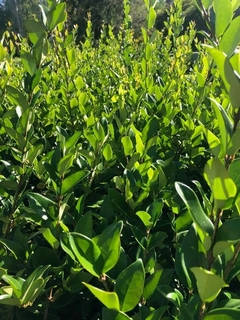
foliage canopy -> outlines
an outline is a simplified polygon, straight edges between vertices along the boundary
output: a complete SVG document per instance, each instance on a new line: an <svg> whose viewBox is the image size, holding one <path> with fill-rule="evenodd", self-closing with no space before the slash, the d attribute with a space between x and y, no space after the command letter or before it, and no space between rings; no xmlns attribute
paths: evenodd
<svg viewBox="0 0 240 320"><path fill-rule="evenodd" d="M67 15L65 2L49 1L50 6L41 6L42 21L26 21L27 38L12 37L5 31L0 44L0 240L0 319L75 319L132 320L175 319L184 320L239 319L239 269L240 257L239 152L240 88L239 17L234 17L240 1L204 0L196 2L205 19L211 33L204 46L195 43L199 52L191 52L197 34L192 25L182 34L182 2L178 0L169 9L169 18L166 23L167 35L155 30L156 9L151 1L145 0L147 14L140 41L134 40L134 32L131 26L130 7L127 0L123 2L124 22L116 35L110 25L104 28L98 43L94 41L91 20L87 22L86 39L80 46L75 45L76 29L70 32L65 27ZM20 53L19 57L15 56L17 49Z"/></svg>

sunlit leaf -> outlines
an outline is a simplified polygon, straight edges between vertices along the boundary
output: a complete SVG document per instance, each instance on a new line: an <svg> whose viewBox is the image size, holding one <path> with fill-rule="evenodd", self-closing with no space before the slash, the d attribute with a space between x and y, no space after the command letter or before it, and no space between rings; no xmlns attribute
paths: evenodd
<svg viewBox="0 0 240 320"><path fill-rule="evenodd" d="M223 281L223 279L210 271L204 269L200 267L192 267L190 270L193 272L196 278L197 282L198 292L201 299L205 302L210 302L214 300L218 295L223 287L229 286Z"/></svg>

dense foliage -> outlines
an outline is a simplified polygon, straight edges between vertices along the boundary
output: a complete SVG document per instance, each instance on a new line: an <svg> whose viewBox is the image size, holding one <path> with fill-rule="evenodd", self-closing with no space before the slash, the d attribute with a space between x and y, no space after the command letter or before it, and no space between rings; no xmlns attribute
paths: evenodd
<svg viewBox="0 0 240 320"><path fill-rule="evenodd" d="M123 6L125 18L116 36L110 24L104 28L99 41L95 40L90 20L88 21L85 41L79 46L75 44L77 29L66 31L66 8L64 3L49 0L49 7L42 6L42 22L26 21L27 38L13 37L6 31L0 44L0 275L0 319L5 320L43 319L164 320L170 319L189 320L239 319L240 310L239 273L240 230L239 133L240 108L239 93L240 88L239 17L233 18L240 4L240 0L198 0L197 4L211 30L207 46L196 44L196 32L190 24L183 35L182 1L178 0L169 8L165 34L154 29L157 13L152 2L145 0L147 15L140 40L134 40L129 2L125 0ZM192 53L193 42L199 51Z"/></svg>

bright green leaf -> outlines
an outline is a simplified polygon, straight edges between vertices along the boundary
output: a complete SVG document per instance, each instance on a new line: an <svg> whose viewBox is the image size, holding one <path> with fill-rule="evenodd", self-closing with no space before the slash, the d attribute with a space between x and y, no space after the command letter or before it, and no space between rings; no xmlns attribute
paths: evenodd
<svg viewBox="0 0 240 320"><path fill-rule="evenodd" d="M125 156L128 156L132 154L133 149L133 145L131 140L129 136L126 136L122 137L121 141L124 148L124 152Z"/></svg>
<svg viewBox="0 0 240 320"><path fill-rule="evenodd" d="M81 181L87 176L88 176L89 172L85 171L78 171L68 176L63 180L61 192L64 195L66 193L77 184Z"/></svg>
<svg viewBox="0 0 240 320"><path fill-rule="evenodd" d="M181 197L185 204L193 220L198 226L200 228L205 232L211 236L212 236L214 231L214 227L211 221L203 210L198 198L194 191L191 188L184 184L179 182L175 182L175 187L180 197Z"/></svg>
<svg viewBox="0 0 240 320"><path fill-rule="evenodd" d="M149 10L148 17L148 29L150 29L154 26L156 18L156 11L155 11L153 6L151 6Z"/></svg>
<svg viewBox="0 0 240 320"><path fill-rule="evenodd" d="M210 187L211 188L215 203L216 208L220 209L224 208L227 199L235 197L237 191L236 186L234 182L230 177L226 169L219 159L213 158L206 163L204 170L204 177Z"/></svg>
<svg viewBox="0 0 240 320"><path fill-rule="evenodd" d="M117 294L114 292L107 292L93 286L84 282L82 283L91 291L93 295L103 303L108 309L119 310L120 310L119 301Z"/></svg>
<svg viewBox="0 0 240 320"><path fill-rule="evenodd" d="M228 28L221 38L219 47L222 52L226 53L227 57L230 58L234 52L240 42L240 15L233 20Z"/></svg>
<svg viewBox="0 0 240 320"><path fill-rule="evenodd" d="M46 16L47 16L47 24L49 29L52 30L59 24L65 21L66 17L65 6L67 5L64 3L59 3L52 9L48 12Z"/></svg>
<svg viewBox="0 0 240 320"><path fill-rule="evenodd" d="M120 254L120 244L121 246L120 237L123 225L123 221L119 221L117 222L112 224L107 227L101 234L98 240L97 245L99 246L103 259L103 267L101 271L102 273L106 273L114 267L118 261Z"/></svg>
<svg viewBox="0 0 240 320"><path fill-rule="evenodd" d="M223 279L218 276L210 271L204 269L200 267L192 267L190 270L193 272L196 278L197 282L198 292L201 299L205 302L212 302L217 297L220 292L222 288L228 286L223 280Z"/></svg>
<svg viewBox="0 0 240 320"><path fill-rule="evenodd" d="M93 275L99 278L101 276L102 266L101 252L98 246L89 238L84 235L77 233L74 232L69 234L69 242L73 252L78 260L87 271Z"/></svg>
<svg viewBox="0 0 240 320"><path fill-rule="evenodd" d="M208 52L210 53L214 60L220 72L220 74L222 78L226 89L231 101L233 108L239 108L240 106L239 97L240 85L240 81L236 74L235 74L233 69L225 53L219 50L209 46L205 46Z"/></svg>
<svg viewBox="0 0 240 320"><path fill-rule="evenodd" d="M215 29L216 37L220 37L224 32L230 23L232 19L233 15L231 0L217 0L213 1L213 5L215 13Z"/></svg>

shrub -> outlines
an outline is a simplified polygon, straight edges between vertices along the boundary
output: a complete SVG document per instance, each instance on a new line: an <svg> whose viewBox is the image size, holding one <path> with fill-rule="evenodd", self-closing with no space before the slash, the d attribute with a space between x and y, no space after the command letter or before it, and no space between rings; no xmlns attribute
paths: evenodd
<svg viewBox="0 0 240 320"><path fill-rule="evenodd" d="M89 21L86 40L79 47L75 42L76 29L71 32L65 31L65 3L52 2L51 8L42 7L42 21L27 21L28 38L15 44L5 32L0 45L1 76L0 181L0 199L1 203L0 228L1 281L0 286L1 319L134 319L229 319L239 319L238 275L239 271L239 144L239 53L234 52L238 44L239 18L232 18L239 2L223 1L199 1L198 6L204 13L208 24L213 23L210 12L215 11L213 44L199 47L198 59L190 66L192 55L191 45L196 34L192 26L181 36L181 1L177 1L170 11L167 37L153 28L157 16L152 2L145 1L148 10L146 25L142 29L142 41L136 42L130 27L129 4L124 2L125 20L117 37L110 27L103 32L97 46L94 41ZM16 45L20 46L20 57L14 57Z"/></svg>

